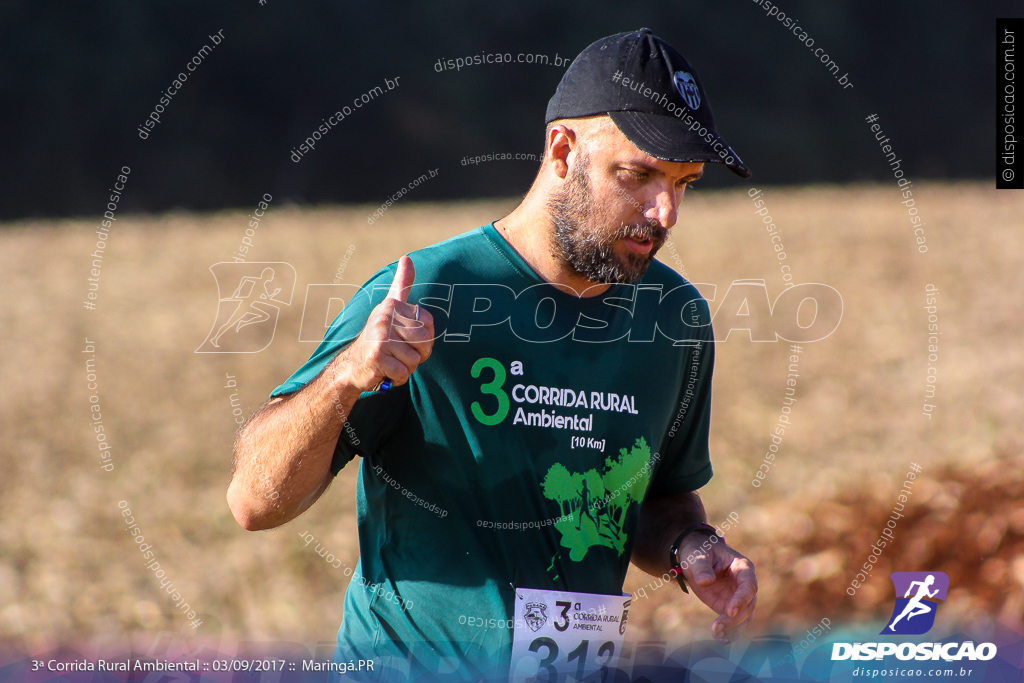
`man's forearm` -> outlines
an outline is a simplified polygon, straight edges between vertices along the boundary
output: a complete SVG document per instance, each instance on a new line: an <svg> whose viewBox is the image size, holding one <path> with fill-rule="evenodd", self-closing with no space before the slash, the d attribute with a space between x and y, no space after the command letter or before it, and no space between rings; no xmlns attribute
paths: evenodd
<svg viewBox="0 0 1024 683"><path fill-rule="evenodd" d="M694 523L707 521L706 514L702 503L696 492L646 498L642 505L636 539L632 553L631 560L637 567L651 575L661 575L669 570L669 548L678 535L688 526Z"/></svg>
<svg viewBox="0 0 1024 683"><path fill-rule="evenodd" d="M320 375L294 395L260 409L240 431L235 446L235 469L227 496L229 506L236 520L246 529L253 530L276 527L294 518L314 503L331 481L330 466L335 446L353 405L362 391L370 391L385 378L390 378L394 386L405 384L418 366L430 356L434 337L433 318L429 312L407 302L408 293L414 282L415 270L411 259L404 255L399 261L387 297L372 309L358 337L331 361Z"/></svg>
<svg viewBox="0 0 1024 683"><path fill-rule="evenodd" d="M326 488L330 480L330 466L336 442L360 390L346 386L338 366L344 359L338 358L303 389L279 401L265 405L252 416L239 432L235 444L235 467L227 498L234 517L245 529L256 530L276 527L294 518L310 506Z"/></svg>

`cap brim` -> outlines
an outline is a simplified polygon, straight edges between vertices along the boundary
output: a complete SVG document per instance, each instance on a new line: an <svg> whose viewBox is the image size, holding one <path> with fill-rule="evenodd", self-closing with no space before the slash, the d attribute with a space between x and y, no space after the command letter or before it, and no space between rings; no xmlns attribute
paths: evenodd
<svg viewBox="0 0 1024 683"><path fill-rule="evenodd" d="M632 111L613 111L607 113L616 125L630 141L646 154L665 161L719 163L726 165L739 176L745 179L750 178L752 174L735 153L715 131L710 131L715 135L709 143L687 124L675 117Z"/></svg>

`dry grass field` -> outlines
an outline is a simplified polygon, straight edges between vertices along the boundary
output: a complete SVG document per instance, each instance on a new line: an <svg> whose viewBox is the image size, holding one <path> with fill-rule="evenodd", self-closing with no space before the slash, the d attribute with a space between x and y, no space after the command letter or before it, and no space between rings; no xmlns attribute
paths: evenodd
<svg viewBox="0 0 1024 683"><path fill-rule="evenodd" d="M514 200L451 204L400 203L369 227L367 206L301 209L274 205L257 230L249 261L288 262L298 274L293 302L285 308L270 348L254 354L196 354L213 321L218 295L209 266L230 259L245 232L247 209L204 215L120 216L104 257L96 311L83 309L96 220L3 225L0 268L12 288L0 303L0 367L6 385L0 404L0 639L36 652L60 644L178 630L186 626L124 530L118 502L126 501L168 577L204 621L196 634L309 643L332 640L340 621L346 578L300 541L307 531L350 567L356 561L354 466L346 469L319 503L295 522L270 532L246 533L233 521L224 501L234 428L230 394L237 390L246 414L311 353L314 344L297 341L306 284L332 282L350 244L354 246L341 281L356 285L397 256L503 216ZM893 602L889 571L942 570L951 576L950 606L939 618L972 624L994 619L1020 629L1024 607L1024 281L1024 204L1019 193L995 191L989 185L920 183L916 191L930 250L919 255L899 194L889 185L768 188L764 198L782 237L795 282L825 282L840 291L846 304L841 325L832 337L803 347L791 428L762 487L751 486L783 399L790 345L732 338L718 346L711 446L717 476L701 493L715 524L734 511L740 521L727 538L757 563L761 587L755 634L779 629L795 635L824 618L844 623L886 618ZM720 297L734 279L763 279L773 300L783 283L772 245L745 192L697 191L687 195L672 241L692 282L718 284ZM707 637L712 613L670 585L636 600L629 620L635 638L681 640ZM892 510L911 462L922 466L893 545L855 597L844 592ZM927 361L925 285L938 286L939 344L934 418L923 417ZM86 338L95 344L98 393L115 468L101 470L91 425L85 361ZM632 568L625 590L636 591L653 579ZM224 389L227 374L234 375L238 389Z"/></svg>

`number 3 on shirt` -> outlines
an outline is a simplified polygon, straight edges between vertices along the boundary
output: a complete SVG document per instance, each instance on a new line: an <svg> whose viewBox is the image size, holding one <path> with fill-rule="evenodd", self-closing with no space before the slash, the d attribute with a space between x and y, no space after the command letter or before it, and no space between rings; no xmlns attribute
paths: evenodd
<svg viewBox="0 0 1024 683"><path fill-rule="evenodd" d="M506 416L509 410L509 399L502 387L506 377L506 372L503 366L494 358L485 357L477 360L471 368L471 374L473 378L479 378L483 369L490 369L494 376L492 381L483 383L480 387L481 393L495 396L498 404L496 412L489 415L484 412L479 402L474 401L471 405L472 414L482 424L492 426L501 422Z"/></svg>

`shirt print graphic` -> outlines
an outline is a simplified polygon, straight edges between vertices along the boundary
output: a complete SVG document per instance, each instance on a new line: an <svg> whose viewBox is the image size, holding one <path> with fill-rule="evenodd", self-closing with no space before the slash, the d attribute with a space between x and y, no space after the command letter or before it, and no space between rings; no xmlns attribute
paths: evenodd
<svg viewBox="0 0 1024 683"><path fill-rule="evenodd" d="M613 549L620 555L624 552L627 539L623 526L630 506L634 503L641 503L646 492L653 465L650 448L645 439L640 436L629 450L620 447L618 459L605 458L603 473L591 468L583 473L571 472L561 463L556 463L549 468L541 483L542 492L545 497L559 504L563 518L553 525L561 535L561 545L570 551L569 556L572 561L582 561L592 546L603 546Z"/></svg>

